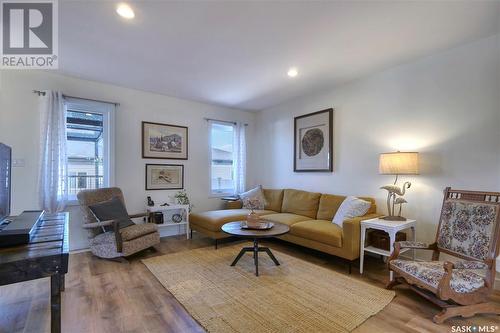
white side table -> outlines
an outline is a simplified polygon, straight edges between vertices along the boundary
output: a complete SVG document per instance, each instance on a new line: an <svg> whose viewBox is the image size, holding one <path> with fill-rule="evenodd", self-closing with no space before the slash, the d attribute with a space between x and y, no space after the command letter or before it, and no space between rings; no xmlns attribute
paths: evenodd
<svg viewBox="0 0 500 333"><path fill-rule="evenodd" d="M146 208L148 213L152 213L159 212L163 213L164 219L164 223L156 225L160 228L165 227L179 226L186 225L186 235L187 239L190 239L189 211L189 205L178 205L160 206L156 205L154 206L147 206ZM173 216L171 211L178 211L183 209L182 218L182 222L174 222L165 217L169 216Z"/></svg>
<svg viewBox="0 0 500 333"><path fill-rule="evenodd" d="M360 274L363 274L364 256L365 251L378 254L387 257L389 257L393 251L396 238L396 233L403 230L411 229L412 236L412 240L416 242L416 234L415 230L416 224L416 220L408 219L405 221L390 221L377 218L366 220L361 221L361 229L360 252ZM381 230L388 233L390 238L390 249L389 251L369 246L365 247L366 229L372 229ZM391 270L390 275L390 279L392 282L393 274ZM402 249L401 253L403 253L411 249ZM413 259L415 259L415 250L413 250Z"/></svg>

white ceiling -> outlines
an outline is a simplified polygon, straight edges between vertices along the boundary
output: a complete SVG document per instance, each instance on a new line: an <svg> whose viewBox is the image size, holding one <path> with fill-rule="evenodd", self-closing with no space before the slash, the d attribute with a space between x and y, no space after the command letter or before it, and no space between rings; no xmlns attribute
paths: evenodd
<svg viewBox="0 0 500 333"><path fill-rule="evenodd" d="M261 110L312 91L344 82L460 44L494 34L499 28L500 2L465 1L461 2L441 1L397 1L273 2L200 2L144 1L130 2L137 17L129 22L115 14L116 1L75 1L61 0L60 5L60 72L88 79L199 101L249 110ZM291 65L299 68L299 75L294 79L287 78L286 72Z"/></svg>

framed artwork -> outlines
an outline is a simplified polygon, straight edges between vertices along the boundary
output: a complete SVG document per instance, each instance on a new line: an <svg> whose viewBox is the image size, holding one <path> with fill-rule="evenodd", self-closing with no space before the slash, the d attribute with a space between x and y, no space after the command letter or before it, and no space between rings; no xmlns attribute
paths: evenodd
<svg viewBox="0 0 500 333"><path fill-rule="evenodd" d="M147 122L142 122L142 158L165 159L169 159L188 160L188 127L167 124Z"/></svg>
<svg viewBox="0 0 500 333"><path fill-rule="evenodd" d="M333 172L333 110L332 108L300 116L294 118L294 172Z"/></svg>
<svg viewBox="0 0 500 333"><path fill-rule="evenodd" d="M166 190L183 189L184 175L184 165L164 164L146 164L146 169L145 190Z"/></svg>

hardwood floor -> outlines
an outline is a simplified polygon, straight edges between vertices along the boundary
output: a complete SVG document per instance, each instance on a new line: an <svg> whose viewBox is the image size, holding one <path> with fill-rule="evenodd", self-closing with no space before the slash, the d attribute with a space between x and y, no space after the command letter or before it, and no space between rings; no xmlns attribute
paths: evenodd
<svg viewBox="0 0 500 333"><path fill-rule="evenodd" d="M148 250L131 258L128 263L123 263L97 259L87 252L70 255L70 267L66 279L66 289L62 296L62 332L200 332L204 331L176 300L154 277L141 262L142 258L207 246L214 246L211 239L195 234L193 240L187 240L182 236L163 238L157 252ZM430 318L440 310L405 287L398 286L396 290L396 297L386 308L357 328L354 332L451 332L452 325L487 325L500 326L500 317L488 315L477 316L469 319L453 319L442 325L435 325ZM0 332L49 332L49 279L39 280L0 287ZM273 249L301 258L344 274L348 274L346 263L338 258L276 240L265 242ZM352 277L382 287L384 286L388 277L388 272L381 259L368 257L365 261L365 270L363 277L359 275L358 266L353 266ZM500 302L500 293L496 292L492 299ZM223 241L220 247L236 243L232 241Z"/></svg>

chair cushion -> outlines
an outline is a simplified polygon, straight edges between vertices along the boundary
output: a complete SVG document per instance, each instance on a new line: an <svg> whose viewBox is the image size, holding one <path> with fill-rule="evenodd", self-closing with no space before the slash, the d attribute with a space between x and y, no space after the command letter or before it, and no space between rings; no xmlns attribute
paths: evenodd
<svg viewBox="0 0 500 333"><path fill-rule="evenodd" d="M193 213L189 215L190 224L194 224L214 232L218 232L223 224L234 221L245 220L247 216L251 211L247 209L228 209L226 210L220 210L210 211L199 213ZM274 214L274 211L266 210L255 210L254 212L259 215Z"/></svg>
<svg viewBox="0 0 500 333"><path fill-rule="evenodd" d="M158 231L157 225L152 223L144 223L142 224L135 224L119 230L120 234L122 238L122 241L126 241L141 237L148 234L153 233Z"/></svg>
<svg viewBox="0 0 500 333"><path fill-rule="evenodd" d="M154 246L160 243L160 236L158 232L154 232L129 241L124 241L122 245L122 252L123 256L128 256L150 247Z"/></svg>
<svg viewBox="0 0 500 333"><path fill-rule="evenodd" d="M320 193L310 192L298 190L290 189L285 189L284 192L282 207L281 212L286 213L290 213L305 216L315 220L317 214L319 199L321 195Z"/></svg>
<svg viewBox="0 0 500 333"><path fill-rule="evenodd" d="M338 225L334 224L330 221L324 220L310 220L292 224L290 234L307 239L312 240L329 245L337 247L342 247L342 229Z"/></svg>
<svg viewBox="0 0 500 333"><path fill-rule="evenodd" d="M310 218L306 216L296 215L297 214L283 213L279 213L275 214L271 214L262 216L262 218L270 221L275 222L282 223L290 226L296 223L303 221L309 220Z"/></svg>
<svg viewBox="0 0 500 333"><path fill-rule="evenodd" d="M424 262L410 261L397 259L391 261L390 264L392 270L404 272L419 280L424 284L430 286L435 293L437 291L438 285L444 274L443 262L439 261ZM462 269L453 269L450 283L451 287L455 292L462 293L472 292L484 286L484 278L472 270Z"/></svg>
<svg viewBox="0 0 500 333"><path fill-rule="evenodd" d="M267 210L271 210L277 212L281 212L284 191L281 189L263 189L264 195L266 199L266 203L265 208Z"/></svg>
<svg viewBox="0 0 500 333"><path fill-rule="evenodd" d="M94 204L88 206L88 207L98 221L119 220L119 228L124 228L135 224L133 222L129 217L128 213L123 203L119 197L114 197L109 200ZM113 229L113 226L107 227L107 231Z"/></svg>
<svg viewBox="0 0 500 333"><path fill-rule="evenodd" d="M110 231L98 235L90 240L89 243L91 251L95 256L102 258L110 259L111 258L115 258L123 256L123 254L118 252L117 251L115 232Z"/></svg>

